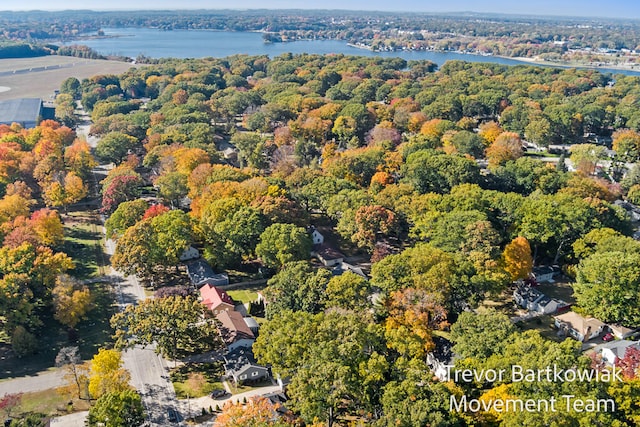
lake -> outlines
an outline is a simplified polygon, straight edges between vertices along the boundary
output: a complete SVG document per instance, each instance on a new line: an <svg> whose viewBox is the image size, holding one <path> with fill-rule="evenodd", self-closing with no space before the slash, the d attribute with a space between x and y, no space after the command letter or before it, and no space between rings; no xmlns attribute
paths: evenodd
<svg viewBox="0 0 640 427"><path fill-rule="evenodd" d="M520 65L529 63L507 58L466 54L451 52L411 51L387 52L374 52L349 46L344 41L328 40L297 41L285 43L263 43L262 33L195 30L180 30L166 31L157 29L137 28L107 28L103 30L107 37L83 40L79 41L104 55L118 55L134 58L141 54L153 58L164 58L168 57L183 58L224 57L236 54L261 55L268 55L273 58L284 53L339 54L369 56L398 57L408 60L429 60L441 66L448 60L462 60L472 62L488 62L509 65ZM634 71L599 68L598 71L631 75L639 75L640 71Z"/></svg>

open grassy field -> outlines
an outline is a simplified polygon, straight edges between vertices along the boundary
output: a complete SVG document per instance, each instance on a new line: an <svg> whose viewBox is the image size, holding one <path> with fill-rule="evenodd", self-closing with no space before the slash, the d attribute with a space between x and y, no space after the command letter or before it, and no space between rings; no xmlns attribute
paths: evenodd
<svg viewBox="0 0 640 427"><path fill-rule="evenodd" d="M100 221L97 212L93 211L77 211L64 214L65 235L64 252L73 258L77 267L70 273L80 279L87 279L108 274L108 260L106 254L104 254L104 244Z"/></svg>
<svg viewBox="0 0 640 427"><path fill-rule="evenodd" d="M51 100L54 90L59 89L62 82L69 77L75 77L80 80L99 74L118 74L123 73L135 65L118 61L94 60L61 56L44 56L46 57L10 59L0 59L0 87L9 88L9 90L0 91L0 100L28 97L42 98L44 100Z"/></svg>

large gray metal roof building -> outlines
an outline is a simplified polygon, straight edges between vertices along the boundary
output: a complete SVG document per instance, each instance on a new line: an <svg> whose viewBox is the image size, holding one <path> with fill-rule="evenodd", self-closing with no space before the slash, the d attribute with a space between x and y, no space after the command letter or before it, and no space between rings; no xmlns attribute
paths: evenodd
<svg viewBox="0 0 640 427"><path fill-rule="evenodd" d="M40 119L42 119L43 114L42 107L42 100L38 98L22 98L3 101L0 101L0 124L5 124L10 125L13 123L18 123L24 128L32 128L37 126Z"/></svg>

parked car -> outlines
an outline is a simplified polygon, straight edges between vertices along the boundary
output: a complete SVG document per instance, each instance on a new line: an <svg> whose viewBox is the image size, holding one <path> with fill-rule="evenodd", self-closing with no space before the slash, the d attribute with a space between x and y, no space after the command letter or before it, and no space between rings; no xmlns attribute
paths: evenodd
<svg viewBox="0 0 640 427"><path fill-rule="evenodd" d="M607 342L612 340L614 339L614 335L613 337L612 333L607 333L602 337L603 341Z"/></svg>
<svg viewBox="0 0 640 427"><path fill-rule="evenodd" d="M168 411L168 420L171 422L177 422L178 420L177 412L172 408L169 408Z"/></svg>
<svg viewBox="0 0 640 427"><path fill-rule="evenodd" d="M223 397L227 395L227 394L226 390L222 389L215 389L211 394L211 398L216 399L222 398Z"/></svg>

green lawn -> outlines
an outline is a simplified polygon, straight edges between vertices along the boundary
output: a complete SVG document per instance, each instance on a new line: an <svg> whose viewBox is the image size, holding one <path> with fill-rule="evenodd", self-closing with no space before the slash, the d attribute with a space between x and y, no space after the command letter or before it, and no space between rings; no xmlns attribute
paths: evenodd
<svg viewBox="0 0 640 427"><path fill-rule="evenodd" d="M228 295L232 297L235 301L245 303L253 302L257 300L258 296L257 291L262 289L236 289L232 290L227 290Z"/></svg>
<svg viewBox="0 0 640 427"><path fill-rule="evenodd" d="M69 413L87 410L89 409L89 404L87 401L76 399L69 400L69 397L59 393L53 389L36 392L24 393L20 403L12 412L12 416L14 419L19 417L23 414L32 413L41 413L50 416L54 416L65 415ZM0 413L0 419L3 424L4 420L4 413Z"/></svg>
<svg viewBox="0 0 640 427"><path fill-rule="evenodd" d="M557 336L557 331L554 326L554 320L552 316L548 315L545 315L522 322L515 323L516 325L521 331L532 330L537 330L543 337L551 340L561 342L564 338Z"/></svg>
<svg viewBox="0 0 640 427"><path fill-rule="evenodd" d="M73 258L76 266L74 270L69 273L81 279L96 277L105 274L108 263L107 257L104 253L103 237L97 213L92 211L81 211L68 213L65 218L65 239L63 251Z"/></svg>
<svg viewBox="0 0 640 427"><path fill-rule="evenodd" d="M225 389L220 380L224 372L222 361L212 363L196 364L187 364L170 370L170 375L177 397L183 399L188 397L193 398L209 395L214 389Z"/></svg>

